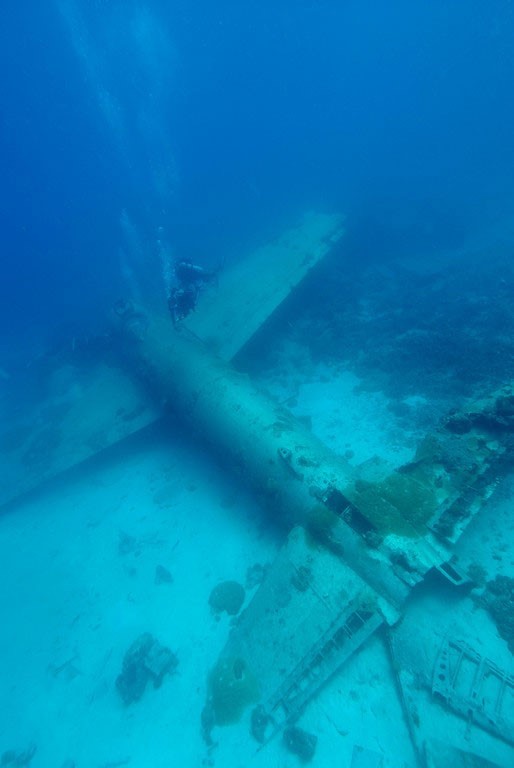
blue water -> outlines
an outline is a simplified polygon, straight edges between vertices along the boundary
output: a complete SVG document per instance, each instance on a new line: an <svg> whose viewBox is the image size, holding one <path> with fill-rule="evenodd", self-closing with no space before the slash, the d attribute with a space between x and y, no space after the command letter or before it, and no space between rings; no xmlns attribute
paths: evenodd
<svg viewBox="0 0 514 768"><path fill-rule="evenodd" d="M346 236L247 349L237 362L353 465L408 462L425 434L440 429L451 410L493 394L492 418L476 448L511 452L512 389L497 391L514 379L514 4L508 0L418 0L267 0L192 2L181 0L5 0L0 13L0 397L2 457L25 462L27 475L43 476L61 448L60 422L87 385L90 362L118 366L120 338L112 330L112 306L125 298L166 312L173 259L189 259L208 270L226 265L292 227L307 210L346 215ZM173 739L186 721L209 761L218 753L200 739L200 715L208 673L226 637L207 621L205 584L230 563L265 567L248 559L270 557L283 541L247 491L195 454L197 443L177 432L170 450L167 425L83 471L74 490L53 485L41 503L56 527L55 539L38 507L38 489L18 528L6 514L0 544L13 562L4 569L15 583L2 596L11 613L13 669L24 670L24 652L34 665L34 711L20 716L32 672L12 687L16 739L1 731L1 765L29 765L33 756L23 751L37 733L33 768L99 754L98 765L125 765L124 727L130 732L134 766L146 750L146 723L122 709L112 686L140 620L170 633L196 693L182 692ZM507 621L487 619L483 601L445 592L437 578L424 586L396 641L413 654L408 634L434 610L451 626L453 599L463 628L468 621L502 668L512 661L512 582L488 596L491 615L510 604ZM505 484L461 547L478 581L512 575L512 487ZM85 700L103 730L95 750L66 733L58 750L39 722L55 724L63 698L60 661L81 687L70 699L82 714ZM160 562L160 548L177 554L181 612L193 615L191 635L152 591L144 580ZM326 755L346 728L330 708L332 732L314 707L306 718L320 739L318 766L336 765ZM476 468L456 437L447 450L428 454L460 477ZM344 680L356 748L371 749L374 739L360 734L358 684ZM379 697L361 721L379 732L387 721ZM34 627L18 609L25 599L39 622L44 652L31 645ZM47 663L58 683L46 681L57 711L46 707L39 675ZM98 429L87 444L93 453L115 439ZM272 765L297 765L296 758L276 745ZM164 742L167 732L150 709L140 711ZM361 659L351 674L378 691ZM352 765L379 765L375 756L354 751ZM201 647L201 675L184 647ZM402 757L414 755L403 720ZM138 404L116 416L128 421L141 415ZM392 734L383 768L395 766ZM229 767L246 764L228 745ZM86 671L75 669L75 642L80 648ZM510 477L509 461L499 464L498 481ZM82 626L67 603L77 597ZM199 580L187 584L189 558ZM8 483L12 466L6 460L0 475ZM36 589L41 571L46 574L41 599ZM58 590L73 573L69 596ZM56 598L45 615L45 596ZM119 538L129 550L116 553ZM348 760L354 744L343 743ZM80 571L85 557L91 571Z"/></svg>
<svg viewBox="0 0 514 768"><path fill-rule="evenodd" d="M510 2L467 2L465 8L445 2L253 2L247 3L63 2L4 5L1 38L2 263L1 310L3 347L17 332L50 338L57 328L96 326L123 287L119 263L121 210L126 209L143 235L149 270L158 270L153 258L160 226L174 251L207 263L261 238L287 217L306 207L344 210L353 222L364 222L363 243L377 257L399 247L423 254L434 248L454 247L481 226L507 211L513 196L512 86L514 77L513 12Z"/></svg>

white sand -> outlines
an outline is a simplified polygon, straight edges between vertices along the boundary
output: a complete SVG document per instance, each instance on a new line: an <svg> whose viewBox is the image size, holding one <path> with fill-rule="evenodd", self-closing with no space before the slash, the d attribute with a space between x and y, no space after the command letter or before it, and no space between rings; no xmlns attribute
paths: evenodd
<svg viewBox="0 0 514 768"><path fill-rule="evenodd" d="M207 674L228 634L229 619L215 620L208 605L209 592L218 581L232 578L244 583L248 566L272 558L277 544L263 529L251 501L226 481L221 472L177 443L160 439L155 446L132 444L129 453L125 447L104 465L101 461L0 518L0 557L2 564L0 658L1 696L0 751L25 748L32 741L38 745L32 766L61 766L66 759L74 759L78 766L98 766L130 757L134 766L200 765L205 752L200 733L200 714L204 703ZM126 649L140 633L148 631L179 655L179 670L156 691L149 687L141 701L125 708L114 686ZM155 569L160 563L172 573L173 584L154 584ZM136 540L135 551L125 555L118 551L122 531Z"/></svg>

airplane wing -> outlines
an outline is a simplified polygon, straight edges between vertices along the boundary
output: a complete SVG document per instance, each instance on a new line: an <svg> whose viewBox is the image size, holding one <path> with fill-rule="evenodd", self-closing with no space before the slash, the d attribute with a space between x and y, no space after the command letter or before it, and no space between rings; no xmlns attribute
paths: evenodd
<svg viewBox="0 0 514 768"><path fill-rule="evenodd" d="M0 505L5 504L125 438L156 420L161 413L136 377L131 377L120 369L103 364L97 364L88 368L87 372L66 365L53 371L40 387L41 397L21 397L15 392L3 400L0 437Z"/></svg>
<svg viewBox="0 0 514 768"><path fill-rule="evenodd" d="M129 371L121 365L88 363L86 371L78 355L76 366L72 356L45 375L28 397L21 397L12 382L4 383L6 392L0 400L0 507L154 422L161 414L160 404L155 402L135 372ZM316 264L324 257L343 234L342 216L310 213L304 216L301 223L281 234L275 241L263 246L226 268L220 276L218 287L201 295L196 312L187 323L187 329L210 345L227 361L234 356ZM170 335L173 330L170 320Z"/></svg>
<svg viewBox="0 0 514 768"><path fill-rule="evenodd" d="M343 235L343 222L340 215L306 214L300 225L282 234L277 240L257 249L247 257L238 261L220 275L219 286L208 291L200 297L198 310L187 319L186 327L210 346L225 360L231 360L309 272L331 249Z"/></svg>

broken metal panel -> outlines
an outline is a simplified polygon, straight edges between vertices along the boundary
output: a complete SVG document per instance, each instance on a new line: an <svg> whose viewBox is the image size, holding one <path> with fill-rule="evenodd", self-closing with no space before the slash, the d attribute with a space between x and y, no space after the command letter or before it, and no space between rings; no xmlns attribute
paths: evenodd
<svg viewBox="0 0 514 768"><path fill-rule="evenodd" d="M420 607L413 601L401 622L388 630L387 637L403 710L411 739L422 767L445 768L449 765L511 768L514 763L514 706L512 670L503 668L473 649L474 633L483 634L480 616L475 628L470 624L466 609L460 603L445 611L442 602L439 613L431 606L434 617L434 623L422 618Z"/></svg>
<svg viewBox="0 0 514 768"><path fill-rule="evenodd" d="M343 218L337 214L320 214L311 212L305 215L299 225L285 232L275 241L256 250L221 273L218 287L207 291L200 298L196 312L187 319L185 326L225 360L233 358L316 264L323 259L343 235Z"/></svg>
<svg viewBox="0 0 514 768"><path fill-rule="evenodd" d="M259 683L260 703L253 719L254 732L263 742L289 722L294 722L306 704L341 665L384 621L382 610L385 601L335 554L313 541L303 528L297 527L290 534L285 545L267 574L265 580L232 631L221 658L238 658L244 660Z"/></svg>
<svg viewBox="0 0 514 768"><path fill-rule="evenodd" d="M375 596L374 605L369 605L369 596L354 595L327 629L319 637L262 708L258 714L261 719L264 713L269 717L274 729L278 729L287 723L296 721L309 701L317 694L320 689L339 669L343 664L385 621L378 608L378 596Z"/></svg>
<svg viewBox="0 0 514 768"><path fill-rule="evenodd" d="M432 688L433 694L441 697L447 706L467 720L470 728L475 724L514 745L514 677L499 667L492 661L482 656L464 642L445 638L435 664Z"/></svg>

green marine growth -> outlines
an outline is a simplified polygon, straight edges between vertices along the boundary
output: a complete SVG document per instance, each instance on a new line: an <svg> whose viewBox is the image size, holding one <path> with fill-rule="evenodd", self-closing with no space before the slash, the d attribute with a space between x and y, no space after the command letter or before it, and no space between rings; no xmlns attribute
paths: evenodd
<svg viewBox="0 0 514 768"><path fill-rule="evenodd" d="M242 585L235 581L229 580L220 583L210 592L209 603L213 612L218 615L225 612L231 616L237 615L241 608L245 598L245 591Z"/></svg>
<svg viewBox="0 0 514 768"><path fill-rule="evenodd" d="M213 718L216 725L226 725L239 721L246 707L259 699L259 687L255 677L244 660L238 657L227 657L219 660L209 676L209 704L212 709Z"/></svg>
<svg viewBox="0 0 514 768"><path fill-rule="evenodd" d="M348 495L359 510L375 527L382 534L394 533L406 536L415 536L422 533L427 522L433 515L437 509L438 503L436 495L433 489L409 475L393 472L380 482L374 483L361 480L356 481L354 492Z"/></svg>

